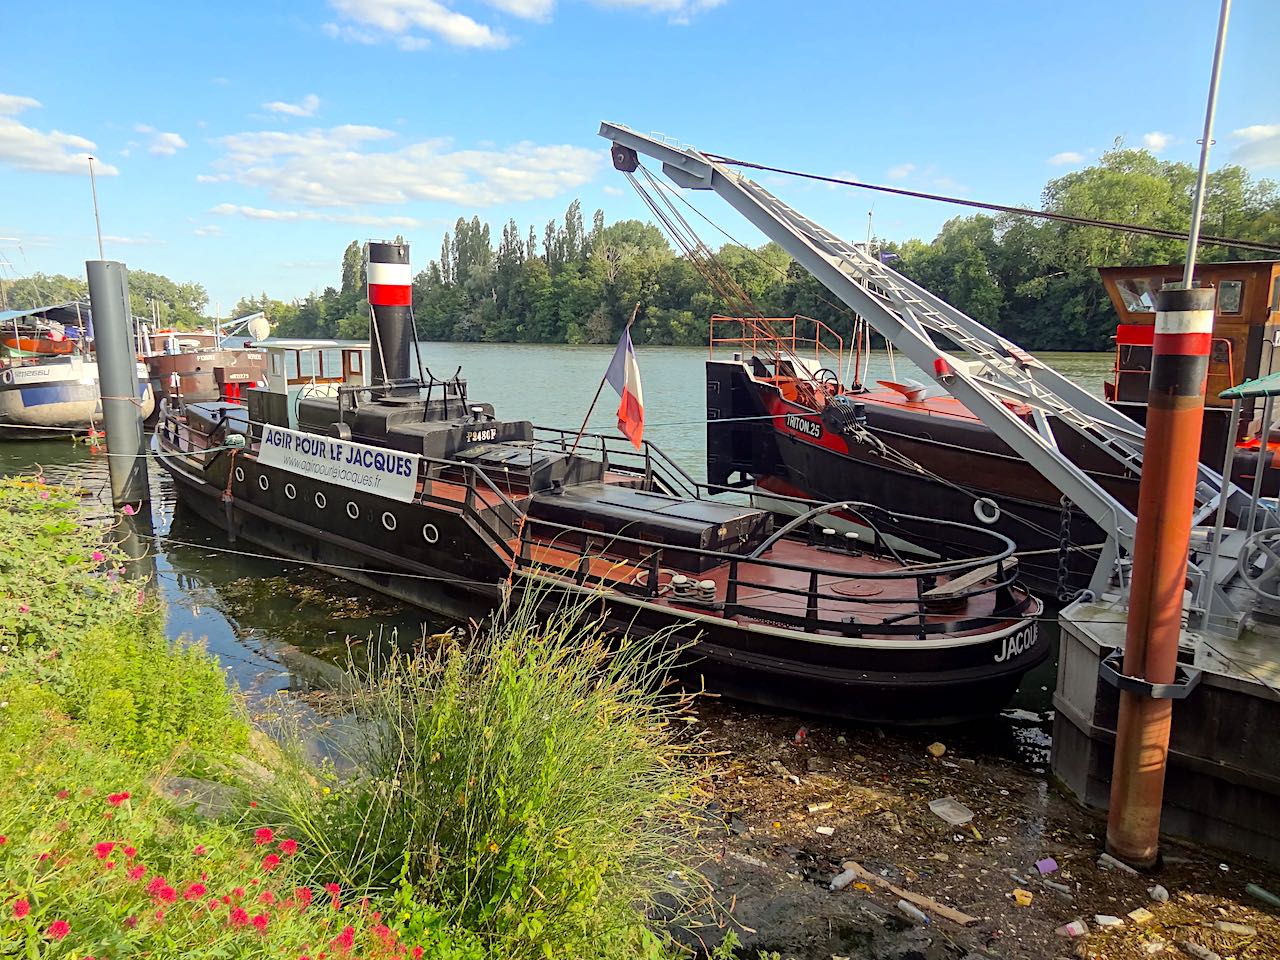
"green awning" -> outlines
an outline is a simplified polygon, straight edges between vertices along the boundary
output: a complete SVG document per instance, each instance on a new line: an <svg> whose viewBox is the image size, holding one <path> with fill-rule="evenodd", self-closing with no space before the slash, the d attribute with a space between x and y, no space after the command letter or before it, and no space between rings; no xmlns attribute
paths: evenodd
<svg viewBox="0 0 1280 960"><path fill-rule="evenodd" d="M1265 398L1270 397L1280 396L1280 373L1274 373L1267 376L1248 381L1228 389L1219 394L1220 399L1228 400Z"/></svg>

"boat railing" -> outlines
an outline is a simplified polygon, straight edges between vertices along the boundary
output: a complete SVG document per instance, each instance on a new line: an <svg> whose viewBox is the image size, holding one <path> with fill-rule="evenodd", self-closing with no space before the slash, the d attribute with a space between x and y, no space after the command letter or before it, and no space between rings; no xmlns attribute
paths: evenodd
<svg viewBox="0 0 1280 960"><path fill-rule="evenodd" d="M709 558L726 573L723 599L705 609L723 618L743 617L762 623L800 628L812 633L824 631L850 637L877 636L912 636L922 638L989 625L1010 615L998 601L988 615L964 616L968 600L983 595L1009 596L1018 575L1012 540L988 531L1004 548L992 554L847 573L783 560L666 544L620 534L610 534L532 517L520 527L515 564L518 569L545 574L554 567L538 556L535 547L557 549L576 557L571 578L580 586L604 577L595 572L601 562L623 573L611 583L613 588L653 601L671 588L660 583L663 575L686 569L690 558ZM841 584L874 583L882 589L851 594L838 591ZM760 601L781 596L794 599L794 613ZM967 525L914 517L897 518L970 529ZM825 549L836 555L849 555L847 543ZM884 589L885 584L911 582L907 591ZM779 582L779 575L801 579L802 585L792 586ZM669 566L664 562L669 553L678 556L682 563ZM864 513L888 513L870 505L861 505ZM891 607L899 609L877 617L876 611ZM815 546L816 527L808 539Z"/></svg>
<svg viewBox="0 0 1280 960"><path fill-rule="evenodd" d="M575 450L585 454L595 454L600 456L606 471L633 475L642 478L647 485L659 487L674 495L698 498L698 482L656 445L644 440L638 450L630 440L620 435L597 433L582 433L565 429L535 426L533 448L551 452L568 453Z"/></svg>
<svg viewBox="0 0 1280 960"><path fill-rule="evenodd" d="M837 382L844 368L845 350L844 338L822 321L802 315L785 318L731 317L716 315L709 320L709 356L713 357L717 349L736 348L762 360L774 363L774 376L784 376L787 372L779 368L784 361L790 361L792 377L817 382L826 382L818 374L824 370L834 373Z"/></svg>

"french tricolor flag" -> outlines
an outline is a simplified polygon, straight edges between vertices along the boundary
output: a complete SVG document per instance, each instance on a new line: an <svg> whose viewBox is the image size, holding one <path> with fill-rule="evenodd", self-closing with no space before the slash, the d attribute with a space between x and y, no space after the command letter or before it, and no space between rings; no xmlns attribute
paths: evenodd
<svg viewBox="0 0 1280 960"><path fill-rule="evenodd" d="M638 450L642 447L643 425L643 394L638 366L628 326L624 331L613 356L606 375L606 380L618 393L621 399L617 414L619 428L631 441Z"/></svg>

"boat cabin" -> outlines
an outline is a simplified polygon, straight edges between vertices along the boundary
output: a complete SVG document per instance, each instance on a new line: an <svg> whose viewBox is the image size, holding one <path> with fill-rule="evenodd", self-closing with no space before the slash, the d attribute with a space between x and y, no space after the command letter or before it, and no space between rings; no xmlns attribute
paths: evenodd
<svg viewBox="0 0 1280 960"><path fill-rule="evenodd" d="M253 348L265 351L267 357L265 388L245 392L250 397L250 419L298 429L298 411L303 398L337 397L340 388L368 386L370 345L367 341L342 340L283 339L273 338L252 343Z"/></svg>
<svg viewBox="0 0 1280 960"><path fill-rule="evenodd" d="M1205 435L1201 453L1212 453L1205 462L1220 463L1230 430L1229 417L1230 402L1220 399L1220 394L1239 384L1280 370L1276 348L1280 343L1280 261L1259 260L1196 264L1194 285L1214 287L1217 292L1206 395ZM1181 283L1183 267L1179 264L1100 268L1101 279L1119 318L1115 339L1115 356L1112 377L1104 386L1106 399L1138 422L1145 422L1155 323L1155 294L1167 284ZM1239 442L1259 432L1260 424L1254 422L1262 407L1249 400L1234 440Z"/></svg>

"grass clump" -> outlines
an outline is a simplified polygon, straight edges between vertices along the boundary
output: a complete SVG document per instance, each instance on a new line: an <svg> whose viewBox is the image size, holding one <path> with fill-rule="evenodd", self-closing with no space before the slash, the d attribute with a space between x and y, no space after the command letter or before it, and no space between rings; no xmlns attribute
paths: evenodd
<svg viewBox="0 0 1280 960"><path fill-rule="evenodd" d="M586 605L562 606L543 617L535 595L463 644L449 643L432 656L393 655L359 700L366 736L354 759L365 775L298 816L317 846L328 846L327 863L356 885L393 891L410 917L414 901L436 903L446 922L476 933L495 957L601 957L661 955L668 949L644 924L644 911L666 887L673 866L671 820L690 791L688 744L673 724L676 696L663 692L661 679L675 654L665 637L643 641L610 638Z"/></svg>

